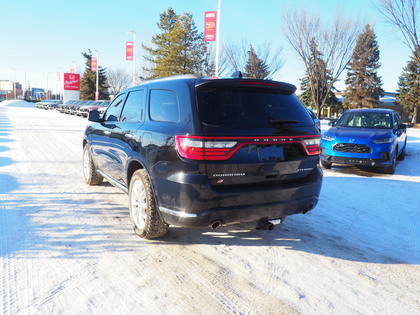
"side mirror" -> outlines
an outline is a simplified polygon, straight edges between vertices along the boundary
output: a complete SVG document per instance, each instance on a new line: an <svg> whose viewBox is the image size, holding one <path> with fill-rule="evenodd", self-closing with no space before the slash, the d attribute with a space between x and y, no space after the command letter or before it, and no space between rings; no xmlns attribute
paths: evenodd
<svg viewBox="0 0 420 315"><path fill-rule="evenodd" d="M94 122L99 122L100 120L100 115L98 110L94 109L94 110L89 111L88 116L88 120Z"/></svg>
<svg viewBox="0 0 420 315"><path fill-rule="evenodd" d="M405 130L407 127L407 125L405 124L399 124L399 129L401 129Z"/></svg>
<svg viewBox="0 0 420 315"><path fill-rule="evenodd" d="M330 121L328 124L328 126L334 126L336 123L336 121Z"/></svg>

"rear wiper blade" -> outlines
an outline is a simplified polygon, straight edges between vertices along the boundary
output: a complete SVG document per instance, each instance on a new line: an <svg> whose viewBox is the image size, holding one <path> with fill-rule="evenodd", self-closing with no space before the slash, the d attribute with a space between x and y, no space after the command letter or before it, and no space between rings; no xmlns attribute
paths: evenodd
<svg viewBox="0 0 420 315"><path fill-rule="evenodd" d="M300 123L300 121L294 120L275 120L271 119L270 121L269 119L269 124L283 124L296 123Z"/></svg>

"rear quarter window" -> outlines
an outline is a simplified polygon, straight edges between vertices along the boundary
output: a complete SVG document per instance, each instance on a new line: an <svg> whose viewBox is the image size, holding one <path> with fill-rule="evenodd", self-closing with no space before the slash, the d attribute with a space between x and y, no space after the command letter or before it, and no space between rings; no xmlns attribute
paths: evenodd
<svg viewBox="0 0 420 315"><path fill-rule="evenodd" d="M150 119L154 121L167 122L177 122L179 119L179 112L178 99L176 93L172 91L168 90L150 90Z"/></svg>
<svg viewBox="0 0 420 315"><path fill-rule="evenodd" d="M202 87L197 89L197 98L199 115L201 120L204 124L216 126L226 126L238 128L261 128L274 127L274 124L282 123L286 124L293 124L293 126L303 126L314 125L313 121L300 101L294 94L288 95L279 90L249 87Z"/></svg>

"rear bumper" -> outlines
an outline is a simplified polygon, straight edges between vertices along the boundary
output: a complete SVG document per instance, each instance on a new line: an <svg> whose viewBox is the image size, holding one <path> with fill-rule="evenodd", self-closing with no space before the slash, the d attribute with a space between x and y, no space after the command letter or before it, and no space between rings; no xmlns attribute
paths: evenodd
<svg viewBox="0 0 420 315"><path fill-rule="evenodd" d="M221 208L216 208L208 209L198 214L194 214L176 211L162 207L159 208L164 221L169 224L179 226L191 228L196 227L206 227L211 225L216 222L220 222L221 225L226 225L238 223L246 223L255 222L256 227L259 220L263 220L276 219L299 213L305 213L313 209L316 205L318 201L318 196L312 196L295 200L280 201L273 203L265 203L257 205L240 206L236 206Z"/></svg>
<svg viewBox="0 0 420 315"><path fill-rule="evenodd" d="M299 213L305 213L316 206L322 183L322 171L317 167L309 179L295 183L258 187L237 188L232 191L225 192L216 191L209 186L186 182L186 177L183 177L183 183L158 180L158 185L164 185L168 189L162 190L159 186L157 191L165 191L165 193L157 196L161 217L167 224L184 227L205 227L219 221L222 225L256 222L263 220L280 218Z"/></svg>

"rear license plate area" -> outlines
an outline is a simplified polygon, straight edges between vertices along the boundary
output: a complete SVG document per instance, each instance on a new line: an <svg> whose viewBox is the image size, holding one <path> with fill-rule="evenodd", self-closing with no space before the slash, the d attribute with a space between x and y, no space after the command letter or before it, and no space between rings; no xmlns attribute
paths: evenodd
<svg viewBox="0 0 420 315"><path fill-rule="evenodd" d="M284 154L283 146L279 145L272 145L268 146L261 146L257 147L258 155L260 161L282 161L285 159Z"/></svg>

